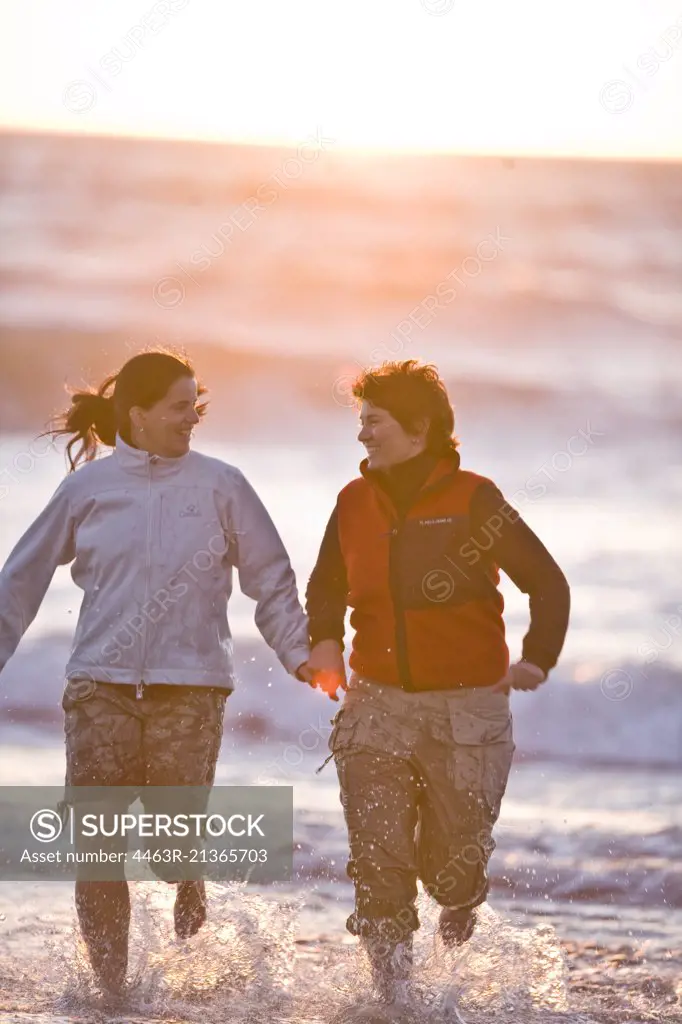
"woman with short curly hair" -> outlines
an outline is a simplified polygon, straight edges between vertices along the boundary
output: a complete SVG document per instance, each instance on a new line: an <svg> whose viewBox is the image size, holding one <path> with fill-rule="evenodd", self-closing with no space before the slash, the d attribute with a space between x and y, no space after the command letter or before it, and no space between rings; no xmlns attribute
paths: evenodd
<svg viewBox="0 0 682 1024"><path fill-rule="evenodd" d="M355 909L346 926L365 943L377 986L385 993L409 969L412 933L419 925L415 909L418 878L441 907L439 934L448 946L466 942L475 927L476 910L488 893L487 863L495 845L492 839L514 754L508 689L534 690L558 661L568 626L570 589L558 565L490 479L461 467L452 406L436 368L407 359L364 371L352 389L360 411L359 440L367 450L358 476L340 491L308 584L307 603L312 651L309 665L317 684L335 700L339 689L347 690L329 741L336 762L350 845L348 872L355 885ZM522 658L510 667L499 582L500 569L530 598L531 623L523 642ZM350 606L353 637L348 684L343 657L345 612Z"/></svg>

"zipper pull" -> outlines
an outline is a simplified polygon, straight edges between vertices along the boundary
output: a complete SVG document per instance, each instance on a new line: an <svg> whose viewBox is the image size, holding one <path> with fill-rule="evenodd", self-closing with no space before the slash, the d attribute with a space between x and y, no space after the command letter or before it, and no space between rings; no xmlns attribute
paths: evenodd
<svg viewBox="0 0 682 1024"><path fill-rule="evenodd" d="M136 693L136 699L142 699L143 697L144 681L142 681L137 684Z"/></svg>

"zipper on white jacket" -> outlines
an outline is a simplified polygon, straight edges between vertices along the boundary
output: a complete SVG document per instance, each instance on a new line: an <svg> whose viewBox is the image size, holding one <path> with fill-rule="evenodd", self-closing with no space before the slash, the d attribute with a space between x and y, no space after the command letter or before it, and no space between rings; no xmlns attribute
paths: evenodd
<svg viewBox="0 0 682 1024"><path fill-rule="evenodd" d="M158 456L150 455L148 459L149 480L148 493L148 507L147 532L145 558L145 607L149 598L149 581L151 566L151 545L152 523L152 465L158 461ZM141 646L140 680L137 685L136 694L136 699L142 699L145 683L144 677L145 665L147 632L146 625L144 623Z"/></svg>

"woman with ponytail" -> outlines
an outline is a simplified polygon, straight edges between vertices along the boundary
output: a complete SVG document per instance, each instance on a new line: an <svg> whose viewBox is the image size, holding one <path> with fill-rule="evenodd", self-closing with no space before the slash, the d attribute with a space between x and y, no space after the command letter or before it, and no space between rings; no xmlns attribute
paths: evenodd
<svg viewBox="0 0 682 1024"><path fill-rule="evenodd" d="M377 988L389 999L395 982L410 971L412 933L419 925L415 908L418 878L441 907L439 933L445 945L458 945L469 939L488 889L487 864L495 845L493 835L514 752L508 690L536 690L559 659L568 625L570 589L555 560L489 479L461 468L452 407L444 384L434 367L407 360L365 371L353 385L362 427L357 438L367 450L358 477L341 490L308 585L307 604L312 652L308 664L317 685L335 700L339 689L347 691L329 741L336 762L351 850L348 872L355 885L355 909L346 926L365 943ZM510 667L498 582L501 568L530 599L531 619L520 660ZM343 657L346 607L354 633L347 684Z"/></svg>
<svg viewBox="0 0 682 1024"><path fill-rule="evenodd" d="M66 448L70 471L42 513L15 546L0 576L0 671L37 613L57 566L72 563L71 575L84 594L61 702L65 713L67 803L77 799L78 787L114 787L105 810L124 812L128 805L112 807L112 801L125 798L125 786L142 792L146 810L154 812L154 792L143 787L202 787L207 800L221 743L225 702L235 683L232 641L226 612L236 566L242 591L256 601L255 618L260 632L290 675L307 679L308 632L288 554L262 502L238 468L191 450L192 431L205 413L204 394L188 361L165 350L137 354L96 390L73 393L70 407L51 434L69 438ZM122 992L126 980L130 907L123 866L118 876L101 881L77 877L76 904L80 927L98 983L107 992ZM178 878L178 868L152 861L150 866L163 880L177 884L174 920L178 936L194 935L206 918L205 892L201 878ZM114 450L99 458L101 447Z"/></svg>

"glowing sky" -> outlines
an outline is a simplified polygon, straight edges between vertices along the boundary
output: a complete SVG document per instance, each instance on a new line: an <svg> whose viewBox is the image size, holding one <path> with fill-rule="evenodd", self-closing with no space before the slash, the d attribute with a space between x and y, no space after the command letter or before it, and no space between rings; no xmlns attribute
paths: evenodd
<svg viewBox="0 0 682 1024"><path fill-rule="evenodd" d="M16 127L297 144L318 127L340 146L596 155L682 156L682 0L514 0L266 0L23 0L2 0L0 55L0 124Z"/></svg>

